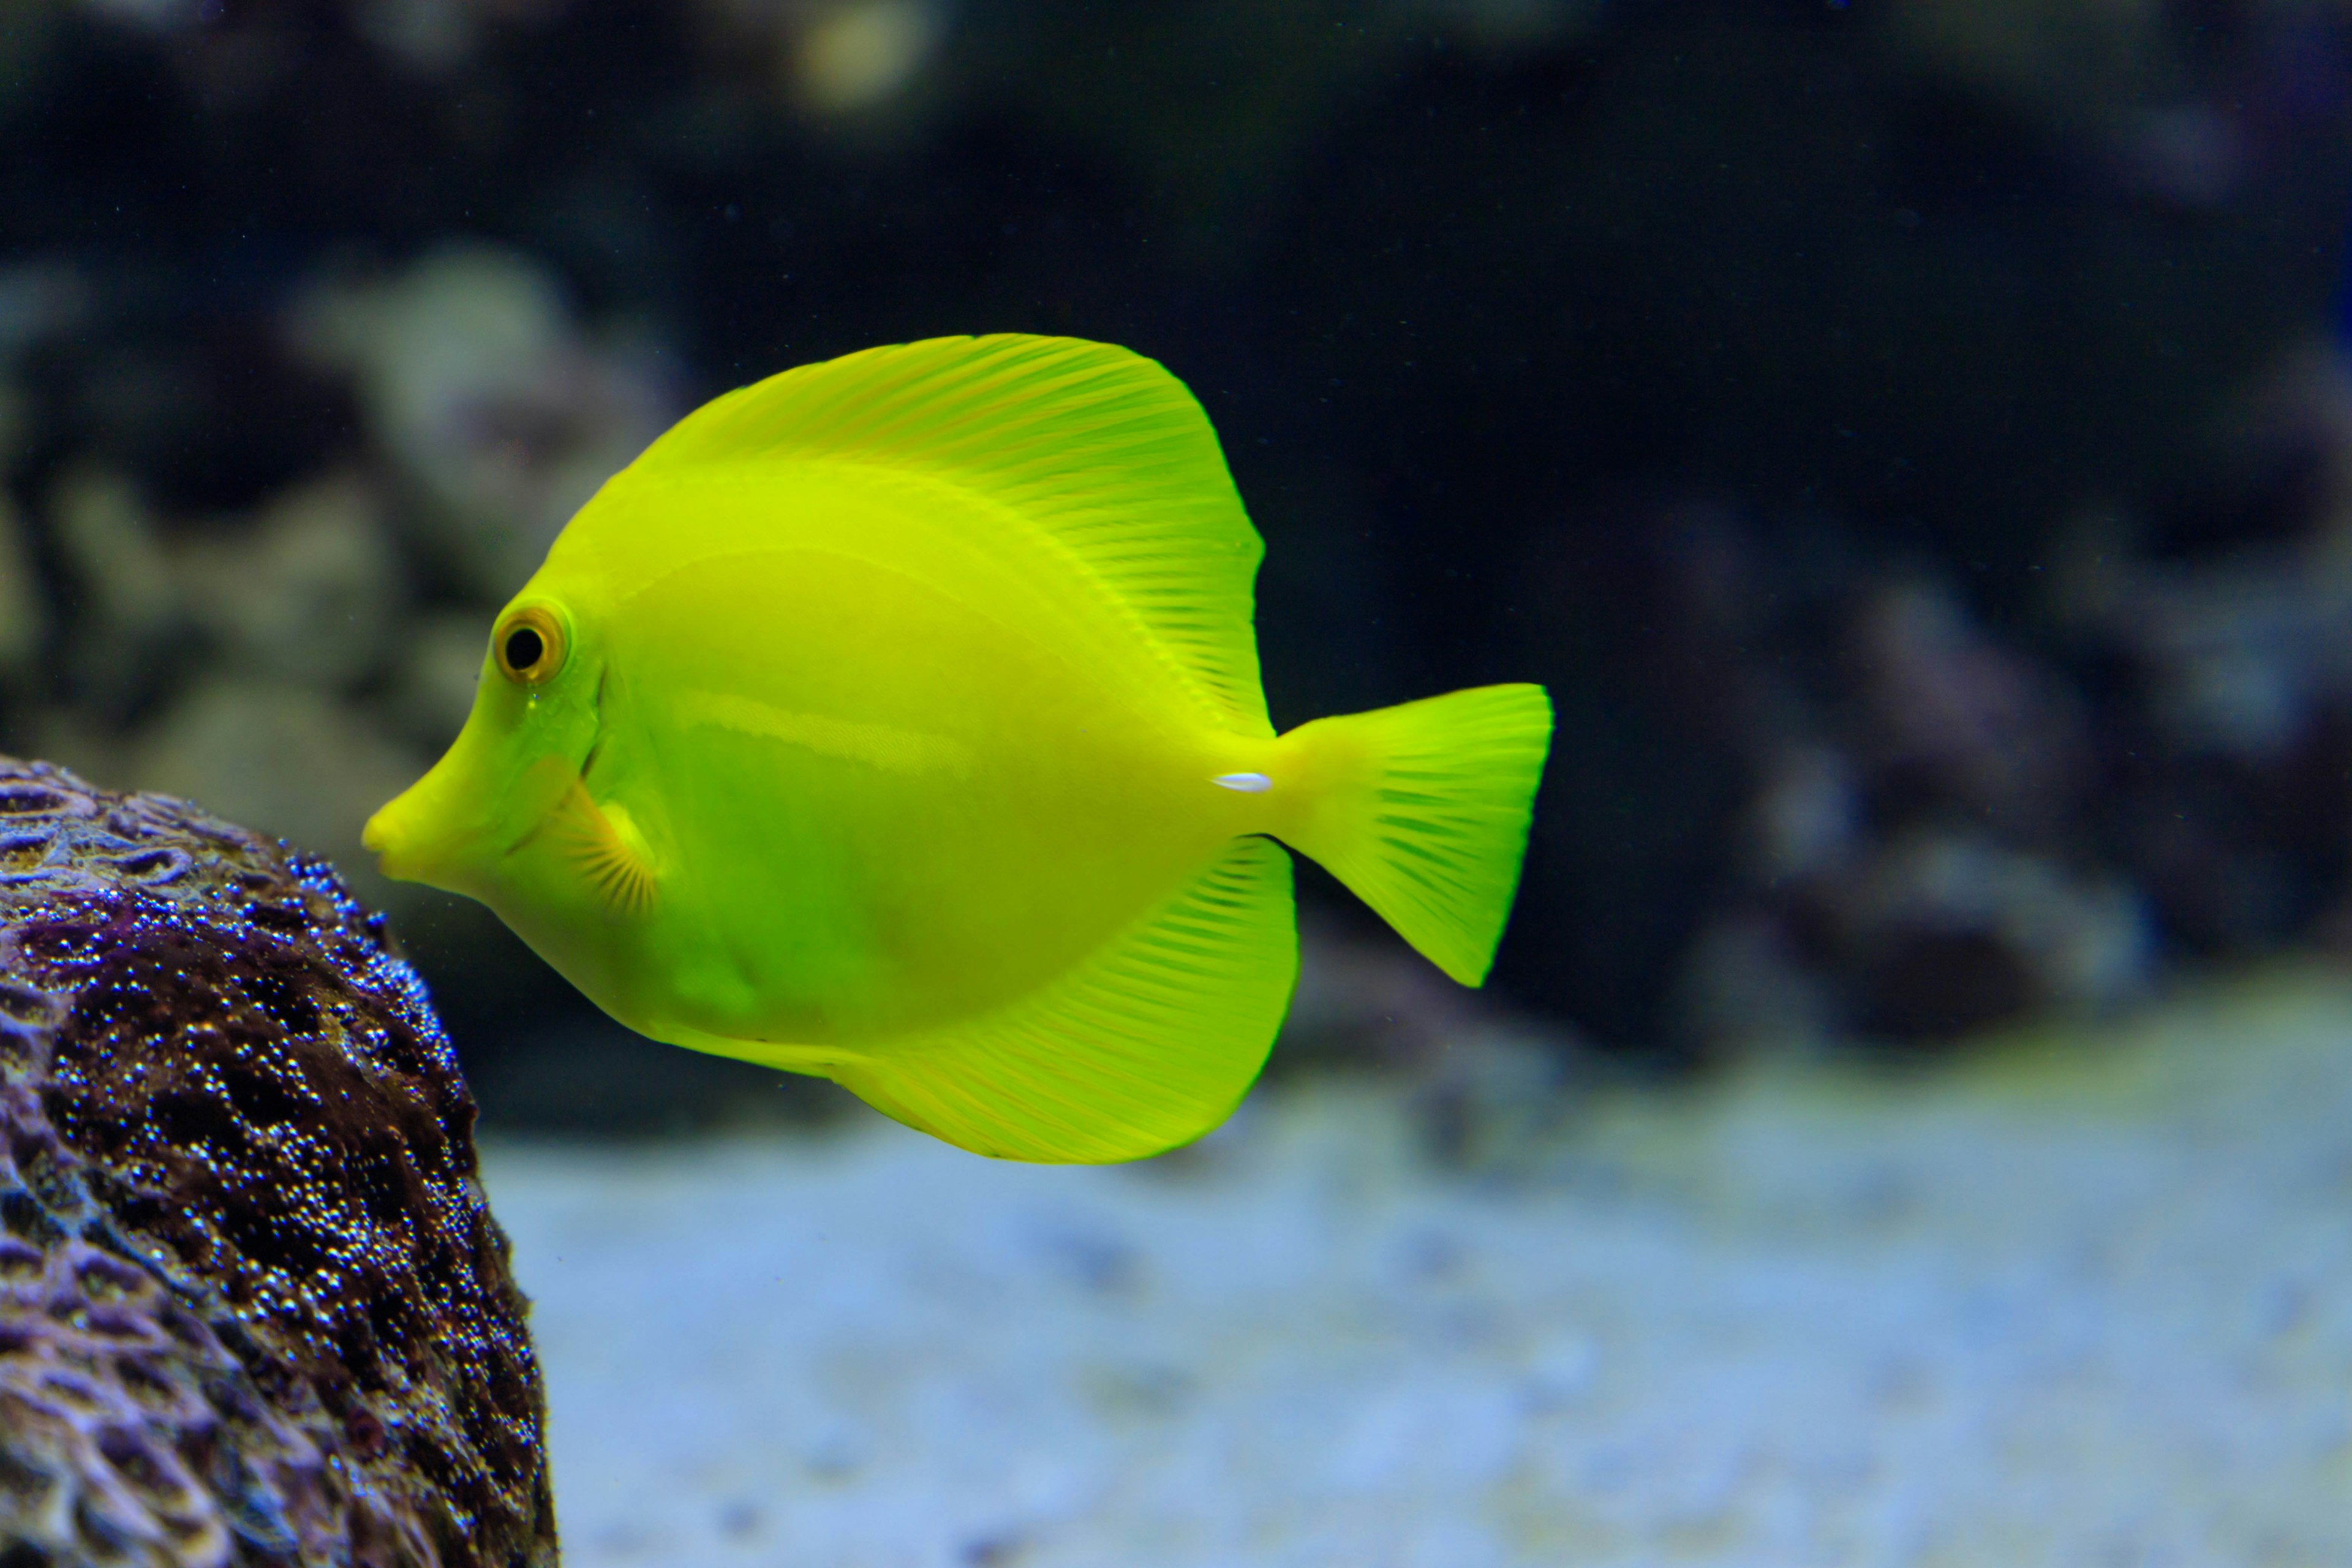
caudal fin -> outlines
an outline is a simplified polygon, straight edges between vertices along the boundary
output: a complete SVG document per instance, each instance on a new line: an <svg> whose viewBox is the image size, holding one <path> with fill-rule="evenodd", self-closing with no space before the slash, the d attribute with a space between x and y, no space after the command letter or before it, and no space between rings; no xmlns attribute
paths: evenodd
<svg viewBox="0 0 2352 1568"><path fill-rule="evenodd" d="M1308 796L1283 837L1331 871L1425 956L1463 984L1479 986L1489 970L1514 898L1528 830L1532 800L1549 745L1552 713L1543 687L1516 683L1471 689L1363 713L1316 721L1286 734L1278 744L1295 757L1295 773Z"/></svg>

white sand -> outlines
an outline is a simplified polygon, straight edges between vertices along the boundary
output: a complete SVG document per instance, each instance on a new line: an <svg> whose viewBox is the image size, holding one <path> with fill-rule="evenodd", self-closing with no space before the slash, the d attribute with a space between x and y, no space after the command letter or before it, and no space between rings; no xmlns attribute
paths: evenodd
<svg viewBox="0 0 2352 1568"><path fill-rule="evenodd" d="M1906 1086L1790 1069L1693 1099L1624 1100L1573 1121L1519 1180L1443 1175L1415 1158L1402 1113L1369 1089L1318 1089L1259 1103L1199 1156L1154 1170L997 1166L880 1124L836 1139L610 1151L495 1146L486 1157L495 1208L513 1236L549 1379L560 1516L571 1565L1339 1566L1631 1565L2352 1564L2352 986L2290 976L2174 1005L2048 1068L2021 1058Z"/></svg>

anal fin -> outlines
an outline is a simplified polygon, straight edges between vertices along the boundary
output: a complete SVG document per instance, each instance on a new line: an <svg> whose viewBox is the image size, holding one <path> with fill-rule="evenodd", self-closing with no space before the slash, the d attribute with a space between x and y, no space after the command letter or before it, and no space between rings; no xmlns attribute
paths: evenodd
<svg viewBox="0 0 2352 1568"><path fill-rule="evenodd" d="M1211 868L1071 972L1014 1005L972 1022L890 1042L822 1069L892 1118L980 1154L1045 1163L1106 1163L1139 1158L1193 1141L1223 1121L1257 1076L1289 1004L1298 967L1288 852L1268 839L1237 838Z"/></svg>

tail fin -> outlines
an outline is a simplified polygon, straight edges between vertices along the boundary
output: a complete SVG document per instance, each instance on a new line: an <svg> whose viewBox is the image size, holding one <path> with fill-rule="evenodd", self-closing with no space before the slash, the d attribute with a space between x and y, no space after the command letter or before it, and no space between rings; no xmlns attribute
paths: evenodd
<svg viewBox="0 0 2352 1568"><path fill-rule="evenodd" d="M1552 716L1549 697L1539 685L1514 684L1476 689L1363 713L1316 721L1286 734L1278 745L1296 753L1295 773L1309 795L1283 837L1326 867L1432 962L1462 984L1479 986L1491 965L1516 891L1529 825L1532 800L1549 749Z"/></svg>

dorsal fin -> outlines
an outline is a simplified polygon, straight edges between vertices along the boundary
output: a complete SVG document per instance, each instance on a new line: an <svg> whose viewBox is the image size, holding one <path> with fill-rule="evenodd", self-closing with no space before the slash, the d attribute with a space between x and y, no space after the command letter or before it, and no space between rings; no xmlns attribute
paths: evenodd
<svg viewBox="0 0 2352 1568"><path fill-rule="evenodd" d="M1118 347L1078 340L1008 334L940 339L873 349L783 373L717 399L681 422L637 459L639 471L798 458L866 462L942 478L998 503L1002 512L1047 537L1167 651L1181 677L1237 732L1270 736L1251 618L1253 581L1263 546L1241 503L1208 419L1182 384L1155 362Z"/></svg>

